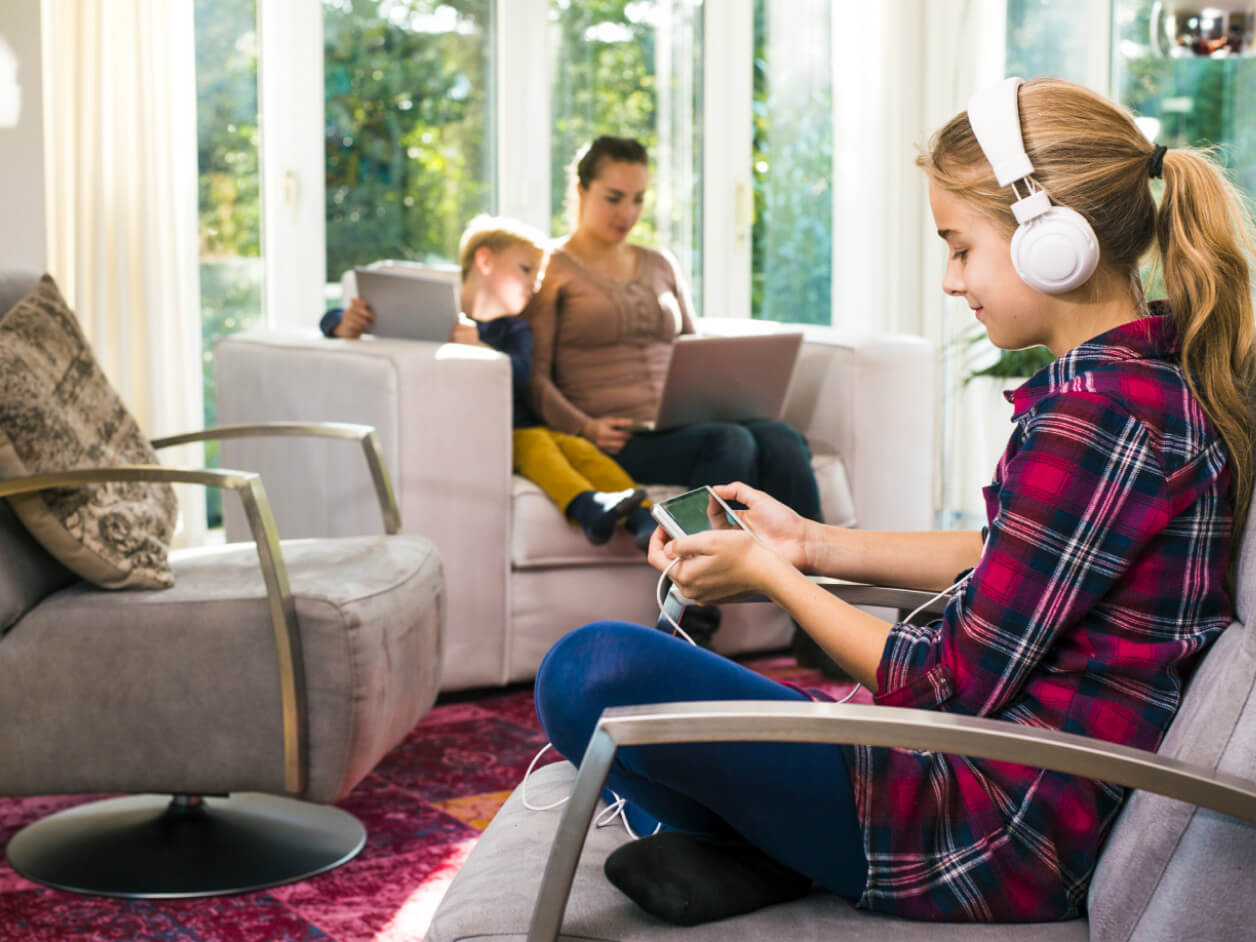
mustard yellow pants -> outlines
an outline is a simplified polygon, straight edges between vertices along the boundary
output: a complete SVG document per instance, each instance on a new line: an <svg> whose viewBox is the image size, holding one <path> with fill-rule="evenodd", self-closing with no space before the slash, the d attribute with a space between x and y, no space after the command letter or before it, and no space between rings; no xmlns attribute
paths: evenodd
<svg viewBox="0 0 1256 942"><path fill-rule="evenodd" d="M564 514L573 499L584 491L618 491L636 487L634 481L615 461L586 439L559 432L544 426L517 429L513 431L513 470L537 484Z"/></svg>

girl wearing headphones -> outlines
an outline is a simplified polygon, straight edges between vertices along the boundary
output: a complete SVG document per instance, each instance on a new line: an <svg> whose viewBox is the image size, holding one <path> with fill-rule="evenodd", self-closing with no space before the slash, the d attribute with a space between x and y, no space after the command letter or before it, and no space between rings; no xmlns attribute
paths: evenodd
<svg viewBox="0 0 1256 942"><path fill-rule="evenodd" d="M886 533L834 529L802 518L764 494L736 482L715 490L747 507L741 516L756 535L718 530L668 542L656 531L649 557L687 596L705 602L753 591L771 597L881 703L990 717L1156 749L1174 715L1194 663L1233 618L1226 568L1249 509L1256 441L1250 405L1255 366L1248 227L1241 202L1217 167L1201 152L1151 146L1126 112L1081 86L1055 80L1007 81L981 94L936 134L918 162L929 178L931 210L949 255L942 289L966 301L995 344L1007 350L1045 344L1058 359L1011 393L1014 429L985 494L989 523L984 532ZM1071 917L1081 911L1100 845L1124 795L1117 786L1014 764L889 748L792 744L697 744L622 748L607 786L627 799L642 834L661 821L666 829L620 848L606 861L607 876L640 905L664 919L684 923L724 917L805 894L814 881L864 907L926 920L1025 921ZM541 667L536 687L539 716L558 751L577 762L605 706L698 699L806 699L808 695L648 629L603 621L560 639ZM886 623L847 605L804 578L808 572L889 585L941 588L966 569L941 619L925 627ZM1143 298L1138 262L1155 245L1169 297L1149 305Z"/></svg>

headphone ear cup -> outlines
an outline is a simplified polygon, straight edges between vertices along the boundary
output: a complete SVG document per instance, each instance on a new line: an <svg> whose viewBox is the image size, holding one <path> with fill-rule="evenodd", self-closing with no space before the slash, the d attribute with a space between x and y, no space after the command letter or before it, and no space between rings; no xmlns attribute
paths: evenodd
<svg viewBox="0 0 1256 942"><path fill-rule="evenodd" d="M1089 224L1082 215L1066 207L1053 205L1047 212L1020 225L1014 233L1011 244L1012 262L1018 274L1033 289L1050 294L1059 294L1081 287L1091 276L1097 267L1100 253L1097 240Z"/></svg>

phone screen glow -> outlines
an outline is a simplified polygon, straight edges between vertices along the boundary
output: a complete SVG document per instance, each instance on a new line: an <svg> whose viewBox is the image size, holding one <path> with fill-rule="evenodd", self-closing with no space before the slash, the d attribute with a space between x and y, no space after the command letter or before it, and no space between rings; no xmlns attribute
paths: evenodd
<svg viewBox="0 0 1256 942"><path fill-rule="evenodd" d="M730 519L724 508L706 488L696 490L662 501L661 505L683 530L687 535L714 529L730 529L737 528L738 524Z"/></svg>

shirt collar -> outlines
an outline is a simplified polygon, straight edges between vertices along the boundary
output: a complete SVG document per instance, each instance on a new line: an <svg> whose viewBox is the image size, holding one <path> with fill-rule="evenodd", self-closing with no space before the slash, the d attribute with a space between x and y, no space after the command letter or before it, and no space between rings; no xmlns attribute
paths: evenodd
<svg viewBox="0 0 1256 942"><path fill-rule="evenodd" d="M1164 359L1178 352L1178 341L1176 329L1164 301L1151 302L1151 315L1134 320L1107 331L1076 347L1040 370L1017 389L1004 391L1005 398L1013 404L1013 418L1018 417L1046 397L1075 384L1080 376L1119 361L1142 359Z"/></svg>

